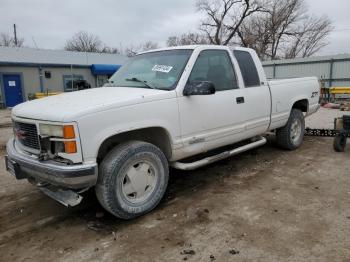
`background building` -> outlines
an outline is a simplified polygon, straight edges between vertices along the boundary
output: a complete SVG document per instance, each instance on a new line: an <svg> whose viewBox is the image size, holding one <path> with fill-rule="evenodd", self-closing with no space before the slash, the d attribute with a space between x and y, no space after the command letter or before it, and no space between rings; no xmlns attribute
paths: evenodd
<svg viewBox="0 0 350 262"><path fill-rule="evenodd" d="M65 92L74 91L77 87L73 84L78 80L85 80L92 88L102 86L107 80L120 66L126 62L128 58L122 55L114 54L75 52L59 50L50 50L27 48L22 48L0 47L0 106L10 107L27 100L32 95L38 92ZM324 87L333 87L350 86L350 54L343 54L339 55L314 57L267 61L263 62L264 69L268 78L290 78L297 77L316 76L324 81Z"/></svg>
<svg viewBox="0 0 350 262"><path fill-rule="evenodd" d="M316 76L324 81L325 87L333 87L350 86L350 54L340 54L342 55L326 56L314 57L291 59L268 61L263 62L263 66L265 71L268 78L288 78L297 77Z"/></svg>
<svg viewBox="0 0 350 262"><path fill-rule="evenodd" d="M75 91L75 84L77 80L85 80L92 88L102 86L107 80L120 66L126 62L127 57L122 55L97 53L74 52L59 50L48 50L28 48L22 48L0 47L0 106L11 107L26 100L32 95L38 92L62 92Z"/></svg>

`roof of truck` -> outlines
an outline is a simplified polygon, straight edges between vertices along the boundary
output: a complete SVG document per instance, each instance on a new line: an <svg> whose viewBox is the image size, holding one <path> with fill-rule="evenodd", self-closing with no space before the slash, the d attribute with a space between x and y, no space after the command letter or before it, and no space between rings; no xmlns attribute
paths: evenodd
<svg viewBox="0 0 350 262"><path fill-rule="evenodd" d="M141 54L151 52L163 51L170 50L188 49L204 48L220 49L224 49L228 47L231 48L233 48L229 46L215 45L182 45L184 46L179 46L167 47L155 49L150 50L138 53L139 54Z"/></svg>

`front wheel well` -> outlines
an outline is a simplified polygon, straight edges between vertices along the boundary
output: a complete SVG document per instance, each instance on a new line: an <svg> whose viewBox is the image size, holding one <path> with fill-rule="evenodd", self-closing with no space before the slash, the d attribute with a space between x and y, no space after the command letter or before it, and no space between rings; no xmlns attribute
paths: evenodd
<svg viewBox="0 0 350 262"><path fill-rule="evenodd" d="M129 131L113 135L108 138L104 140L99 149L97 156L97 162L100 163L106 154L117 145L124 142L134 140L146 142L150 143L158 147L165 155L168 160L171 158L172 150L171 144L170 137L168 133L164 128L158 127L149 127L151 128L146 128Z"/></svg>
<svg viewBox="0 0 350 262"><path fill-rule="evenodd" d="M297 101L293 104L292 109L298 109L305 113L309 112L308 111L308 108L309 104L307 99L302 99Z"/></svg>

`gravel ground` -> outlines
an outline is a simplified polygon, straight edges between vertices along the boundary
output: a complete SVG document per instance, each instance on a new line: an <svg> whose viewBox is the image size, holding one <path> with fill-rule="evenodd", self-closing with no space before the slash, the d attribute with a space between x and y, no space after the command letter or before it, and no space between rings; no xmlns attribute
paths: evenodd
<svg viewBox="0 0 350 262"><path fill-rule="evenodd" d="M306 137L302 147L294 151L284 151L276 147L272 136L268 144L262 147L194 171L187 172L171 170L169 186L164 199L154 211L140 218L130 221L121 221L106 213L98 203L92 191L85 193L82 205L75 208L67 208L44 195L36 188L24 180L17 181L4 170L4 150L0 150L0 261L195 261L350 261L350 201L349 178L350 166L350 149L343 153L335 153L332 148L332 139L328 138ZM318 113L307 119L307 126L312 127L332 128L333 118L343 114L337 110L321 109ZM11 128L0 128L0 138L6 140L11 134Z"/></svg>
<svg viewBox="0 0 350 262"><path fill-rule="evenodd" d="M39 190L25 181L17 181L4 171L3 156L4 152L0 152L0 245L1 261L183 261L328 261L350 261L350 216L349 165L350 150L344 153L335 153L332 149L332 139L306 137L303 147L295 151L284 151L275 147L273 141L262 147L194 171L184 172L171 170L169 186L165 198L154 211L138 219L130 221L121 221L106 213L98 203L92 192L86 195L81 206L74 208L66 208L42 194Z"/></svg>
<svg viewBox="0 0 350 262"><path fill-rule="evenodd" d="M10 118L11 111L6 109L1 109L0 112L0 149L4 149L6 144L6 143L13 134L12 128L11 125L11 116Z"/></svg>
<svg viewBox="0 0 350 262"><path fill-rule="evenodd" d="M345 114L350 114L350 112L342 111L338 109L320 108L317 113L314 114L306 118L306 127L313 128L333 129L334 127L334 118L340 117Z"/></svg>
<svg viewBox="0 0 350 262"><path fill-rule="evenodd" d="M12 127L8 128L0 128L0 149L4 149L7 142L10 138L11 137L13 136L13 132Z"/></svg>
<svg viewBox="0 0 350 262"><path fill-rule="evenodd" d="M0 109L0 127L5 126L9 126L7 125L11 124L11 119L10 114L11 116L11 110L7 109Z"/></svg>

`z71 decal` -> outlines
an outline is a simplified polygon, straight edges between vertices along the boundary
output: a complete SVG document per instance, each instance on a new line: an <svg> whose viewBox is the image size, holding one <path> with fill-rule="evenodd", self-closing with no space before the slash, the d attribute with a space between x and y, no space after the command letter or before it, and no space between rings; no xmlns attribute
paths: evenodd
<svg viewBox="0 0 350 262"><path fill-rule="evenodd" d="M318 94L318 92L312 92L311 98L313 98L317 96Z"/></svg>

